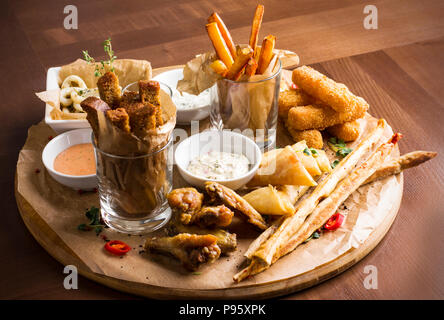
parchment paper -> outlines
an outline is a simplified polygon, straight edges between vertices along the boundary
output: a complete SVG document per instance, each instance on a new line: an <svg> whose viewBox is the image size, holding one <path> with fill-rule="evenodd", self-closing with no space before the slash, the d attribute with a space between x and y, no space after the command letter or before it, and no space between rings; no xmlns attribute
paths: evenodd
<svg viewBox="0 0 444 320"><path fill-rule="evenodd" d="M242 286L282 279L304 273L333 260L349 250L360 246L381 223L392 208L396 206L402 192L401 177L393 176L360 188L345 202L346 209L339 210L346 216L344 226L333 232L324 232L321 237L298 247L295 251L281 259L266 271L238 284L233 283L232 278L244 261L243 255L250 242L260 234L239 220L234 221L231 230L237 233L239 242L238 250L228 257L222 257L212 265L204 266L197 275L184 271L175 260L168 257L139 253L145 237L129 236L106 229L101 233L112 240L123 240L134 248L123 258L112 256L103 249L105 242L92 231L87 232L76 230L79 224L88 222L84 215L86 209L93 205L98 207L98 197L96 193L86 193L82 194L58 184L48 175L41 161L41 153L50 136L55 134L44 122L30 128L27 141L19 155L17 166L18 191L29 203L40 216L83 261L93 272L121 279L165 287L197 289L209 289L226 288L232 286ZM278 145L289 143L290 138L282 131L278 136ZM174 176L174 187L186 186L175 169ZM375 123L375 119L362 120L366 133ZM392 134L389 127L384 134L388 137ZM36 173L35 169L40 169L40 173Z"/></svg>

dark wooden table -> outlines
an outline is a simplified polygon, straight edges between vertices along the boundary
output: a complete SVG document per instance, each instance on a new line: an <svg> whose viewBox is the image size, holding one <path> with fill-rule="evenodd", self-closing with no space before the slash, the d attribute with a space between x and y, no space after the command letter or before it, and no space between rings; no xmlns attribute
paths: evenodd
<svg viewBox="0 0 444 320"><path fill-rule="evenodd" d="M341 275L317 286L287 297L293 299L444 299L444 287L444 149L444 0L377 0L370 2L378 7L378 30L368 30L363 27L365 1L341 0L265 1L265 14L261 37L271 33L277 36L277 47L297 51L303 64L312 64L321 71L348 85L352 91L365 97L370 102L372 115L386 118L393 127L405 135L400 145L402 153L419 149L439 151L439 157L422 166L405 173L404 195L399 214L388 234L376 249L359 263ZM237 1L227 0L90 1L84 0L69 2L77 6L79 14L79 30L63 29L64 1L43 1L18 0L0 2L0 31L2 42L0 57L0 91L2 118L0 126L1 208L0 240L2 251L0 257L0 299L123 299L135 297L112 290L83 278L79 279L79 290L64 290L63 285L63 267L43 250L26 229L18 213L13 193L14 172L18 153L26 138L27 128L43 119L44 105L33 93L45 89L47 68L74 61L85 48L96 57L102 55L101 41L111 36L118 57L148 59L155 68L184 63L196 54L211 49L204 28L206 17L213 11L219 12L229 27L236 42L247 42L252 15L257 2L250 0ZM363 284L366 265L375 265L378 271L378 290L366 290Z"/></svg>

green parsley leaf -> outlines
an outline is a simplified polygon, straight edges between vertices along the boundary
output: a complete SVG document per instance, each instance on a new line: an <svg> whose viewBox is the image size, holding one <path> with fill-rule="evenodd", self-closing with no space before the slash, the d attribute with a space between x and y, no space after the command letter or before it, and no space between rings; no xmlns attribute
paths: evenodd
<svg viewBox="0 0 444 320"><path fill-rule="evenodd" d="M317 157L319 154L317 150L313 148L310 148L311 154L314 156L312 157Z"/></svg>
<svg viewBox="0 0 444 320"><path fill-rule="evenodd" d="M303 151L303 153L307 155L307 156L311 156L311 153L309 148L305 148Z"/></svg>

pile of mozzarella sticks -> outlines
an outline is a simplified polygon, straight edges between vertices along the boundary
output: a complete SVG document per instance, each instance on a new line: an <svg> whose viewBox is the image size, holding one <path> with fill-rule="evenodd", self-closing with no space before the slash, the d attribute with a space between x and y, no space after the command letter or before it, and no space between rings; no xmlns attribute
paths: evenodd
<svg viewBox="0 0 444 320"><path fill-rule="evenodd" d="M206 30L215 50L218 59L212 62L211 66L214 71L225 78L234 81L243 81L256 74L264 74L273 59L274 54L273 51L276 39L274 35L269 35L264 38L261 48L257 46L259 32L261 25L264 12L264 5L258 5L255 12L248 46L243 48L235 45L229 31L223 21L217 13L213 13L208 19L208 24L206 24Z"/></svg>

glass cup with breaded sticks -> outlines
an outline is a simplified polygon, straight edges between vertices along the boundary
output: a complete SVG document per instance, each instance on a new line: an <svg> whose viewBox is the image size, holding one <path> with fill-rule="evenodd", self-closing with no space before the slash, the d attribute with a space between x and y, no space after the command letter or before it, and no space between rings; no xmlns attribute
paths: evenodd
<svg viewBox="0 0 444 320"><path fill-rule="evenodd" d="M281 60L276 56L267 69L262 74L255 74L248 76L244 73L239 79L235 80L224 77L218 80L214 86L210 89L211 103L210 120L211 126L220 130L230 129L236 131L253 139L262 150L267 150L274 147L276 143L276 133L278 110L278 100L280 87L281 73Z"/></svg>
<svg viewBox="0 0 444 320"><path fill-rule="evenodd" d="M101 98L90 97L82 102L81 106L87 113L87 118L93 130L93 144L95 149L100 202L102 218L109 227L121 232L133 234L147 233L158 229L167 223L171 215L166 198L172 187L172 168L173 164L172 135L176 120L176 110L171 98L171 88L155 81L141 80L136 84L129 84L121 94L116 74L109 72L99 78L98 83Z"/></svg>

